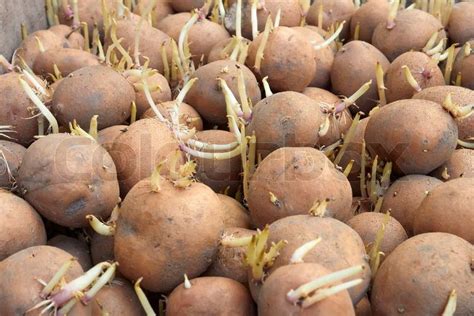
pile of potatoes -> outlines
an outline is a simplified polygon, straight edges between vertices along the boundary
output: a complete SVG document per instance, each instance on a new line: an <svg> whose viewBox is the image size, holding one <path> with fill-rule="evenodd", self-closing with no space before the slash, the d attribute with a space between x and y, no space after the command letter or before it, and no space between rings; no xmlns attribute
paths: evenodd
<svg viewBox="0 0 474 316"><path fill-rule="evenodd" d="M0 57L0 315L361 315L474 315L474 46L474 1L429 0L406 1L394 0L206 0L47 0L45 9L50 28L26 34L11 60Z"/></svg>

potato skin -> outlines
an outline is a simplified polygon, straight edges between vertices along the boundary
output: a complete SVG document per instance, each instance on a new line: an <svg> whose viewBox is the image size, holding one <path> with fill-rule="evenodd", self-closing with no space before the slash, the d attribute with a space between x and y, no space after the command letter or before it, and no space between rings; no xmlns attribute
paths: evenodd
<svg viewBox="0 0 474 316"><path fill-rule="evenodd" d="M143 316L145 313L135 292L131 284L127 280L119 279L114 279L115 282L112 282L106 285L99 291L90 304L92 307L92 312L91 316L103 316L105 311L108 315L119 316Z"/></svg>
<svg viewBox="0 0 474 316"><path fill-rule="evenodd" d="M0 149L2 153L0 160L0 188L8 190L12 189L15 184L16 179L18 175L18 170L21 163L24 155L26 151L26 148L19 144L9 141L4 140L0 140Z"/></svg>
<svg viewBox="0 0 474 316"><path fill-rule="evenodd" d="M155 28L157 24L157 23L167 16L174 13L174 11L171 5L171 1L167 0L158 0L155 5L152 11L152 24ZM150 1L151 0L142 0L137 3L137 5L134 9L134 13L141 16L142 13L145 9Z"/></svg>
<svg viewBox="0 0 474 316"><path fill-rule="evenodd" d="M350 32L351 38L354 38L357 25L360 27L358 40L364 41L370 43L371 43L374 31L378 24L385 22L389 13L389 4L387 0L373 0L366 2L359 7L351 17L350 26Z"/></svg>
<svg viewBox="0 0 474 316"><path fill-rule="evenodd" d="M299 214L307 214L315 202L330 199L325 216L337 218L342 221L348 220L352 216L351 211L352 195L349 182L345 176L337 170L329 159L321 152L313 148L305 147L300 148L287 147L276 150L261 162L250 180L248 203L252 220L257 227L262 227L284 217ZM278 199L275 203L271 203L269 191L273 193Z"/></svg>
<svg viewBox="0 0 474 316"><path fill-rule="evenodd" d="M261 99L261 92L255 75L245 66L236 62L228 60L220 60L208 64L198 68L191 78L198 78L198 80L189 91L184 101L196 109L205 120L213 124L225 124L227 123L225 98L219 83L215 78L220 78L225 80L230 89L240 103L240 97L238 93L238 86L237 79L239 75L238 68L242 69L244 75L244 79L248 97L252 100L252 104L257 104Z"/></svg>
<svg viewBox="0 0 474 316"><path fill-rule="evenodd" d="M378 232L385 220L385 213L366 212L355 216L346 223L357 232L363 241L366 247L369 245L374 243ZM400 244L405 241L408 237L406 232L402 225L394 218L390 216L388 223L385 226L385 231L384 236L379 248L385 255L382 260L387 256Z"/></svg>
<svg viewBox="0 0 474 316"><path fill-rule="evenodd" d="M89 247L85 241L64 235L56 235L56 236L48 240L47 244L50 246L56 247L63 250L67 252L77 259L79 264L80 264L84 271L89 270L92 266Z"/></svg>
<svg viewBox="0 0 474 316"><path fill-rule="evenodd" d="M35 59L33 66L33 72L46 78L50 77L50 74L55 74L54 65L56 65L62 76L65 77L71 73L84 67L99 65L98 57L88 52L71 48L53 48L39 54Z"/></svg>
<svg viewBox="0 0 474 316"><path fill-rule="evenodd" d="M39 294L44 287L36 280L50 280L65 262L72 258L70 254L58 248L49 246L34 246L18 252L0 262L0 314L5 315L20 316L38 303L42 301ZM83 270L77 262L73 262L71 266L67 271L65 275L66 280L70 281L83 274ZM73 315L89 315L90 311L90 307L86 307L82 312L80 308L82 304L77 304L70 314ZM40 309L27 315L39 315Z"/></svg>
<svg viewBox="0 0 474 316"><path fill-rule="evenodd" d="M205 0L172 0L174 1L170 1L170 3L173 9L177 12L188 12L193 10L194 9L199 9L203 7L206 2Z"/></svg>
<svg viewBox="0 0 474 316"><path fill-rule="evenodd" d="M425 198L417 210L414 219L414 234L420 234L430 232L444 232L456 235L472 243L474 243L474 208L474 178L458 178L442 184L433 189Z"/></svg>
<svg viewBox="0 0 474 316"><path fill-rule="evenodd" d="M102 8L101 1L93 0L82 0L78 2L78 8L80 20L82 22L86 22L89 30L89 34L93 33L94 24L97 24L99 30L102 35L104 31ZM64 2L60 2L60 6L58 16L61 24L72 25L73 20L66 15L66 11L62 4ZM105 0L106 5L109 11L113 10L115 4L115 0Z"/></svg>
<svg viewBox="0 0 474 316"><path fill-rule="evenodd" d="M371 300L373 315L399 315L403 313L407 315L441 315L445 307L449 295L452 290L456 289L457 299L456 315L470 315L474 313L474 294L472 290L474 286L474 276L472 272L472 254L474 250L473 245L458 237L447 233L427 233L410 238L399 246L388 256L380 267L375 278L371 294Z"/></svg>
<svg viewBox="0 0 474 316"><path fill-rule="evenodd" d="M382 159L393 162L393 168L396 173L401 175L412 174L427 174L437 168L449 158L456 148L458 133L458 129L453 117L438 104L431 101L410 99L412 100L400 100L384 106L370 117L365 133L365 139L369 152L375 153Z"/></svg>
<svg viewBox="0 0 474 316"><path fill-rule="evenodd" d="M432 175L443 181L447 181L462 177L465 178L474 178L474 151L469 149L458 149L451 155L450 159L432 173Z"/></svg>
<svg viewBox="0 0 474 316"><path fill-rule="evenodd" d="M153 292L166 293L170 291L182 282L184 272L190 278L194 278L205 272L212 262L216 254L220 235L224 227L221 202L215 193L208 187L200 183L194 183L189 187L185 189L176 188L171 182L163 179L161 185L160 192L152 192L149 179L144 179L135 185L125 198L122 205L117 223L114 245L115 258L120 263L119 270L128 280L135 280L143 276L142 287Z"/></svg>
<svg viewBox="0 0 474 316"><path fill-rule="evenodd" d="M323 19L322 26L324 30L328 30L333 24L337 23L341 23L343 21L347 21L339 38L349 40L349 31L350 21L352 16L356 11L356 9L353 2L349 0L340 0L336 1L328 0L315 0L309 10L306 17L308 24L318 26L318 18L319 8L322 4L323 8Z"/></svg>
<svg viewBox="0 0 474 316"><path fill-rule="evenodd" d="M372 314L371 305L369 299L366 297L364 297L358 304L354 306L356 316L372 316ZM386 0L382 0L384 1Z"/></svg>
<svg viewBox="0 0 474 316"><path fill-rule="evenodd" d="M297 305L289 302L286 298L288 292L297 288L302 285L334 272L323 266L315 263L301 263L299 264L291 264L283 266L275 270L265 281L262 286L258 300L258 314L262 316L309 315L317 316L318 315L334 315L355 316L354 308L350 297L347 290L338 293L316 303L304 309Z"/></svg>
<svg viewBox="0 0 474 316"><path fill-rule="evenodd" d="M396 180L388 189L385 193L383 203L381 208L381 212L385 212L390 211L391 216L393 217L402 225L409 236L413 236L413 222L418 208L426 196L427 192L431 192L436 187L442 184L442 182L435 178L423 175L407 175Z"/></svg>
<svg viewBox="0 0 474 316"><path fill-rule="evenodd" d="M461 77L461 86L470 89L474 89L474 55L465 56L462 49L458 53L454 62L452 74L451 81L456 81L458 75L462 76ZM470 40L471 47L474 47L474 40Z"/></svg>
<svg viewBox="0 0 474 316"><path fill-rule="evenodd" d="M96 143L85 137L73 136L66 134L51 134L38 140L27 149L20 167L18 181L19 191L29 203L35 207L39 213L54 223L71 228L88 227L88 222L84 217L89 214L107 219L119 199L119 190L115 166L112 159L105 149Z"/></svg>
<svg viewBox="0 0 474 316"><path fill-rule="evenodd" d="M98 143L103 147L110 153L114 140L123 133L127 131L128 127L128 125L114 125L101 130L98 133Z"/></svg>
<svg viewBox="0 0 474 316"><path fill-rule="evenodd" d="M449 37L453 42L457 43L461 46L468 41L474 38L474 25L473 21L474 15L474 4L469 2L461 2L455 4L452 9L452 11L449 18L449 22L447 26Z"/></svg>
<svg viewBox="0 0 474 316"><path fill-rule="evenodd" d="M237 227L249 229L252 227L251 219L246 208L239 202L235 199L227 195L222 194L218 194L218 196L223 205L223 209L225 213L224 223L226 227Z"/></svg>
<svg viewBox="0 0 474 316"><path fill-rule="evenodd" d="M46 231L42 220L38 213L25 201L12 193L4 190L0 190L0 203L2 206L0 209L0 217L2 220L0 227L0 261L26 248L39 245L44 245L46 242Z"/></svg>
<svg viewBox="0 0 474 316"><path fill-rule="evenodd" d="M254 304L248 291L241 283L231 279L220 277L201 277L190 280L192 288L186 289L183 284L178 285L168 297L166 314L167 316L190 315L224 315L247 316L252 316L256 315Z"/></svg>
<svg viewBox="0 0 474 316"><path fill-rule="evenodd" d="M192 106L184 102L179 105L179 123L186 125L190 129L195 128L196 131L203 131L203 122L199 114ZM166 101L156 105L163 117L171 121L171 116L169 111L175 106L176 102L174 101ZM155 113L152 108L148 108L143 114L140 118L156 118Z"/></svg>
<svg viewBox="0 0 474 316"><path fill-rule="evenodd" d="M91 250L91 258L94 265L101 262L106 261L113 261L115 257L114 256L114 236L103 236L96 233L93 233L90 246Z"/></svg>

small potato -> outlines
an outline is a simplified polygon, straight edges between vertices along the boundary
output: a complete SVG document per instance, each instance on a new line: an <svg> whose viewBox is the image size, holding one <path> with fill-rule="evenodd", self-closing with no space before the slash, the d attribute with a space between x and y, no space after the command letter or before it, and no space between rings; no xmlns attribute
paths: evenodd
<svg viewBox="0 0 474 316"><path fill-rule="evenodd" d="M472 257L474 246L468 242L456 236L445 233L427 233L410 238L399 246L386 258L376 274L371 293L371 302L373 314L380 315L439 315L443 313L451 291L456 290L457 297L456 310L456 315L469 315L474 313L474 275L472 271Z"/></svg>
<svg viewBox="0 0 474 316"><path fill-rule="evenodd" d="M357 28L359 28L358 40L364 41L370 43L371 43L374 31L378 24L385 22L388 16L389 12L389 1L385 0L372 0L364 3L359 7L351 17L350 26L350 30L351 38L355 38L355 33Z"/></svg>
<svg viewBox="0 0 474 316"><path fill-rule="evenodd" d="M306 21L311 25L319 25L319 10L322 5L322 26L324 30L328 30L333 26L344 21L347 22L346 23L340 37L342 39L349 40L349 35L350 21L352 16L356 11L354 4L351 0L340 0L336 1L328 0L315 0L311 6L307 14Z"/></svg>
<svg viewBox="0 0 474 316"><path fill-rule="evenodd" d="M355 216L348 221L347 224L358 233L367 249L368 245L370 248L375 242L377 233L381 228L385 221L385 214L373 212L366 212ZM389 220L385 227L384 235L378 250L384 252L384 256L382 259L389 255L398 245L405 241L408 237L406 232L402 225L394 218L390 216Z"/></svg>
<svg viewBox="0 0 474 316"><path fill-rule="evenodd" d="M474 3L466 2L461 2L455 4L449 17L449 21L447 26L449 37L452 41L452 42L457 43L462 46L468 41L474 38Z"/></svg>
<svg viewBox="0 0 474 316"><path fill-rule="evenodd" d="M385 212L389 211L392 217L394 218L402 225L409 236L413 236L413 224L416 212L418 208L426 196L436 187L442 184L442 182L435 178L422 175L409 175L397 179L388 189L384 195L384 200L380 211Z"/></svg>
<svg viewBox="0 0 474 316"><path fill-rule="evenodd" d="M0 209L0 218L2 218L0 226L0 262L9 256L29 247L46 244L46 231L42 220L38 213L24 200L7 191L0 190L0 203L2 206Z"/></svg>
<svg viewBox="0 0 474 316"><path fill-rule="evenodd" d="M110 153L113 144L116 138L120 136L123 133L127 131L128 127L127 125L114 125L101 130L98 133L98 143L103 147Z"/></svg>
<svg viewBox="0 0 474 316"><path fill-rule="evenodd" d="M91 258L94 265L104 261L113 261L115 257L114 254L114 236L103 236L93 232L91 239Z"/></svg>
<svg viewBox="0 0 474 316"><path fill-rule="evenodd" d="M455 179L463 177L464 178L474 178L474 151L469 149L457 149L446 162L431 174L441 180L446 181Z"/></svg>
<svg viewBox="0 0 474 316"><path fill-rule="evenodd" d="M403 99L411 99L415 93L421 91L426 88L445 85L443 74L435 62L426 54L419 52L407 52L397 57L390 65L385 75L385 81L387 102L392 102ZM418 90L414 89L412 85L409 84L404 72L403 66L407 66L412 74L418 85Z"/></svg>
<svg viewBox="0 0 474 316"><path fill-rule="evenodd" d="M439 104L431 101L410 99L397 101L384 106L370 117L365 133L365 139L369 152L377 154L382 159L393 162L393 170L400 175L413 174L428 174L448 160L456 148L458 135L458 129L455 121L448 112L443 109Z"/></svg>
<svg viewBox="0 0 474 316"><path fill-rule="evenodd" d="M220 277L201 277L190 280L191 287L187 288L182 284L178 285L168 297L166 315L169 316L194 315L224 315L247 316L252 316L256 315L255 307L250 294L245 286L238 282L231 279Z"/></svg>
<svg viewBox="0 0 474 316"><path fill-rule="evenodd" d="M21 163L24 155L26 151L26 148L20 145L10 141L0 140L0 188L7 190L13 189L16 185L16 179L18 175L18 170Z"/></svg>
<svg viewBox="0 0 474 316"><path fill-rule="evenodd" d="M236 227L250 229L252 225L250 217L247 210L243 206L243 205L233 198L227 195L222 194L218 194L218 196L221 201L223 205L223 209L225 213L224 223L226 227Z"/></svg>
<svg viewBox="0 0 474 316"><path fill-rule="evenodd" d="M145 315L141 304L131 284L127 280L121 279L115 279L115 280L106 285L99 291L90 304L92 307L92 312L91 316L102 316L106 315L121 316L141 316Z"/></svg>
<svg viewBox="0 0 474 316"><path fill-rule="evenodd" d="M474 53L466 56L464 53L462 48L456 56L453 68L451 80L452 82L456 82L459 77L460 79L460 85L465 88L474 89ZM470 40L471 47L474 47L474 40Z"/></svg>
<svg viewBox="0 0 474 316"><path fill-rule="evenodd" d="M54 48L41 53L35 59L33 66L33 71L38 75L48 78L51 74L55 74L54 64L55 65L63 77L67 77L71 73L84 67L99 65L98 57L85 51L69 48Z"/></svg>
<svg viewBox="0 0 474 316"><path fill-rule="evenodd" d="M51 134L39 139L28 148L24 156L19 172L18 183L19 191L29 203L33 205L39 213L54 223L71 228L88 227L88 222L84 216L91 214L106 219L111 213L119 198L119 190L115 165L109 154L100 145L86 137L74 136L66 134Z"/></svg>
<svg viewBox="0 0 474 316"><path fill-rule="evenodd" d="M198 112L190 105L186 103L181 103L179 106L179 123L185 125L190 129L194 129L197 131L203 131L203 122ZM163 117L171 121L171 117L170 110L176 105L176 101L168 101L156 105ZM156 113L150 108L145 111L141 117L142 119L147 118L156 118Z"/></svg>
<svg viewBox="0 0 474 316"><path fill-rule="evenodd" d="M77 259L78 263L80 264L84 271L89 270L92 266L89 247L85 241L63 235L56 235L56 236L48 240L47 244L50 246L56 247L63 250L67 252Z"/></svg>
<svg viewBox="0 0 474 316"><path fill-rule="evenodd" d="M444 232L459 236L472 244L474 241L474 210L474 178L458 178L442 184L433 189L425 198L415 213L413 228L415 234L421 234L429 232Z"/></svg>

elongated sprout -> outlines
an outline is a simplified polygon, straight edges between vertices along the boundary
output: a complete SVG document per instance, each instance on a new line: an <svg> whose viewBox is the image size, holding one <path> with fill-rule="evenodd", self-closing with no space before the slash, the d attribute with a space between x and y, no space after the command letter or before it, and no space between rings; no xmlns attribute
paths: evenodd
<svg viewBox="0 0 474 316"><path fill-rule="evenodd" d="M386 89L384 82L384 71L381 64L377 61L376 68L376 75L377 87L379 98L379 105L382 106L386 105L387 103L385 91Z"/></svg>
<svg viewBox="0 0 474 316"><path fill-rule="evenodd" d="M360 36L360 24L359 20L356 24L354 31L353 37L355 41L359 40Z"/></svg>
<svg viewBox="0 0 474 316"><path fill-rule="evenodd" d="M183 27L181 31L179 36L178 43L179 56L183 66L185 77L184 79L186 83L193 70L193 66L192 61L189 54L186 54L185 49L185 45L189 50L189 44L187 40L188 33L193 25L198 21L199 17L198 13L195 12Z"/></svg>
<svg viewBox="0 0 474 316"><path fill-rule="evenodd" d="M355 134L355 132L360 121L360 115L361 114L357 113L353 120L353 121L348 131L344 137L343 142L343 144L336 157L334 161L335 166L336 165L340 165L339 164L343 157L348 146L352 140Z"/></svg>
<svg viewBox="0 0 474 316"><path fill-rule="evenodd" d="M258 1L260 0L251 0L251 16L252 34L252 38L254 41L257 37L259 33L258 28L258 20L257 9Z"/></svg>
<svg viewBox="0 0 474 316"><path fill-rule="evenodd" d="M302 10L301 17L300 26L305 26L306 24L306 17L308 12L311 5L311 0L300 0L299 3L300 1L301 12Z"/></svg>
<svg viewBox="0 0 474 316"><path fill-rule="evenodd" d="M413 76L411 72L409 67L405 65L404 65L401 67L403 70L405 78L408 83L414 90L418 92L422 90L422 89L419 84Z"/></svg>
<svg viewBox="0 0 474 316"><path fill-rule="evenodd" d="M448 301L443 311L442 316L453 316L455 313L457 305L457 293L455 289L453 289L450 293L448 299Z"/></svg>
<svg viewBox="0 0 474 316"><path fill-rule="evenodd" d="M390 219L390 214L388 211L385 215L381 225L377 231L375 239L372 245L368 245L368 246L369 264L371 269L372 277L373 279L377 272L380 265L381 256L385 254L379 250L383 241L387 225Z"/></svg>
<svg viewBox="0 0 474 316"><path fill-rule="evenodd" d="M140 47L139 49L140 43L140 36L142 27L144 22L146 18L151 12L155 6L157 0L152 0L148 2L148 3L145 7L145 8L139 21L136 26L135 31L134 53L134 59L135 65L139 67L140 65Z"/></svg>
<svg viewBox="0 0 474 316"><path fill-rule="evenodd" d="M459 119L464 119L468 117L474 113L474 104L469 104L461 107L453 102L452 99L451 93L448 93L442 105L454 118Z"/></svg>
<svg viewBox="0 0 474 316"><path fill-rule="evenodd" d="M274 28L276 28L280 26L281 14L281 8L279 8L276 15L274 24Z"/></svg>
<svg viewBox="0 0 474 316"><path fill-rule="evenodd" d="M144 277L140 277L135 283L134 285L134 289L137 296L147 316L156 316L156 313L154 312L152 307L148 299L142 289L140 285Z"/></svg>
<svg viewBox="0 0 474 316"><path fill-rule="evenodd" d="M319 50L327 47L336 40L341 33L346 22L345 20L341 22L336 30L332 35L322 42L320 43L312 42L313 46L313 47L315 50Z"/></svg>
<svg viewBox="0 0 474 316"><path fill-rule="evenodd" d="M256 54L255 62L254 67L257 72L261 71L260 70L262 61L264 57L264 53L267 42L271 31L272 31L273 27L271 16L269 15L266 22L265 29L263 34L258 48Z"/></svg>
<svg viewBox="0 0 474 316"><path fill-rule="evenodd" d="M96 216L92 215L87 215L86 218L88 220L91 227L97 234L104 236L113 236L115 233L115 225L114 223L110 224L103 223L103 222L99 220Z"/></svg>
<svg viewBox="0 0 474 316"><path fill-rule="evenodd" d="M365 171L366 165L366 156L367 158L366 149L366 145L365 140L362 141L361 150L361 161L360 180L360 188L363 199L367 197L367 192L366 175Z"/></svg>
<svg viewBox="0 0 474 316"><path fill-rule="evenodd" d="M43 289L40 294L40 297L44 299L49 296L49 295L64 276L70 268L72 264L78 259L72 258L68 260L67 260L60 268L53 277Z"/></svg>
<svg viewBox="0 0 474 316"><path fill-rule="evenodd" d="M347 178L351 172L355 161L354 160L350 160L346 167L345 168L343 172L343 173Z"/></svg>
<svg viewBox="0 0 474 316"><path fill-rule="evenodd" d="M323 2L321 2L318 8L318 20L317 27L322 30L323 28L324 11L323 8Z"/></svg>
<svg viewBox="0 0 474 316"><path fill-rule="evenodd" d="M263 88L264 86L265 95L267 98L273 95L273 93L270 86L268 82L268 76L265 76L262 80Z"/></svg>
<svg viewBox="0 0 474 316"><path fill-rule="evenodd" d="M390 6L389 13L387 20L386 28L390 30L391 29L393 29L396 25L395 21L400 3L400 0L393 0Z"/></svg>
<svg viewBox="0 0 474 316"><path fill-rule="evenodd" d="M435 31L431 36L427 42L425 46L422 50L422 51L426 53L427 52L432 49L435 44L439 34L439 31Z"/></svg>
<svg viewBox="0 0 474 316"><path fill-rule="evenodd" d="M316 239L309 241L305 243L294 251L290 259L290 263L292 264L299 263L303 263L304 257L322 241L321 237L316 238Z"/></svg>

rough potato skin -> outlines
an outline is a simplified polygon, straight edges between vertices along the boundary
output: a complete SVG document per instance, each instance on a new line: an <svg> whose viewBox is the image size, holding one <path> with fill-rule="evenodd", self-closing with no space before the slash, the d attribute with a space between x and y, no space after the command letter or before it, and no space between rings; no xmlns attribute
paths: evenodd
<svg viewBox="0 0 474 316"><path fill-rule="evenodd" d="M462 107L471 104L474 99L474 91L463 87L455 86L451 86L446 85L440 86L431 87L424 89L413 96L413 99L421 99L428 100L442 104L444 103L448 94L451 94L451 98L453 103L457 105ZM465 118L460 118L456 119L459 131L459 139L467 141L469 138L474 136L474 115L471 115Z"/></svg>
<svg viewBox="0 0 474 316"><path fill-rule="evenodd" d="M38 132L38 123L36 119L30 119L37 113L35 104L30 100L28 96L24 91L19 81L20 77L18 73L12 72L0 76L0 94L3 98L0 98L0 106L2 110L0 113L0 125L10 125L15 132L13 133L4 133L7 135L14 141L25 146L27 146L34 141L34 137ZM2 139L6 139L4 136L0 136Z"/></svg>
<svg viewBox="0 0 474 316"><path fill-rule="evenodd" d="M47 30L62 38L66 38L67 42L66 48L71 48L81 50L83 49L85 40L83 36L80 32L73 32L73 30L70 26L63 24L59 24L52 26Z"/></svg>
<svg viewBox="0 0 474 316"><path fill-rule="evenodd" d="M351 17L350 26L350 30L351 38L354 38L357 25L359 24L359 35L358 40L364 41L370 43L372 39L374 31L378 24L385 22L389 13L389 4L387 0L374 0L366 2L359 7Z"/></svg>
<svg viewBox="0 0 474 316"><path fill-rule="evenodd" d="M208 187L200 183L194 183L189 187L185 189L176 188L171 182L163 179L161 185L161 189L158 193L151 190L151 184L149 179L145 179L136 184L123 201L118 220L115 237L114 251L116 260L120 263L119 270L128 280L136 280L143 276L142 287L153 292L168 293L182 282L184 272L190 278L194 278L205 272L214 259L216 254L220 235L224 227L221 202L215 193Z"/></svg>
<svg viewBox="0 0 474 316"><path fill-rule="evenodd" d="M103 147L110 153L114 140L123 133L127 131L128 127L128 125L115 125L107 128L103 129L98 132L98 143Z"/></svg>
<svg viewBox="0 0 474 316"><path fill-rule="evenodd" d="M474 244L474 183L474 178L458 178L442 184L433 189L425 198L416 212L414 220L414 234L420 234L430 232L444 232L456 235Z"/></svg>
<svg viewBox="0 0 474 316"><path fill-rule="evenodd" d="M411 99L413 100L400 100L384 106L370 117L365 133L365 139L369 152L375 153L382 159L393 162L393 168L396 173L401 175L412 174L427 174L447 161L457 146L458 130L455 120L437 103L430 101Z"/></svg>
<svg viewBox="0 0 474 316"><path fill-rule="evenodd" d="M324 30L328 30L333 24L340 23L343 21L347 21L340 35L340 39L349 39L349 33L350 21L352 16L356 11L356 9L353 2L349 0L340 0L336 1L328 0L315 0L309 10L306 17L308 24L317 26L319 21L318 22L318 17L319 9L322 4L323 8L323 19L322 26Z"/></svg>
<svg viewBox="0 0 474 316"><path fill-rule="evenodd" d="M126 131L119 135L115 140L110 151L112 157L117 168L121 194L124 197L131 188L139 181L150 176L158 163L170 158L179 148L178 143L171 132L166 125L155 119L148 118L137 121L128 127ZM163 172L167 172L164 167Z"/></svg>
<svg viewBox="0 0 474 316"><path fill-rule="evenodd" d="M351 228L347 225L333 218L323 218L306 215L298 215L284 218L272 223L270 227L269 243L284 240L289 242L280 252L269 272L270 276L277 269L282 266L289 264L292 255L296 249L305 243L315 239L321 236L322 240L314 249L304 256L304 262L309 263L317 263L332 271L336 271L357 265L364 265L365 269L357 278L363 278L364 282L357 286L348 290L354 304L364 297L368 288L370 281L370 269L366 259L366 254L364 245L359 235Z"/></svg>
<svg viewBox="0 0 474 316"><path fill-rule="evenodd" d="M474 38L474 3L466 2L461 2L454 5L451 13L449 18L449 22L447 26L449 37L453 42L457 43L461 46L468 41Z"/></svg>
<svg viewBox="0 0 474 316"><path fill-rule="evenodd" d="M44 77L50 79L50 74L55 74L54 65L56 65L62 76L65 77L71 73L84 67L99 65L98 57L88 52L77 49L69 48L54 48L39 54L35 59L33 66L33 70L36 74Z"/></svg>
<svg viewBox="0 0 474 316"><path fill-rule="evenodd" d="M98 128L102 129L110 126L122 124L130 115L131 104L135 99L135 93L133 88L123 76L109 67L100 65L85 67L74 72L69 76L63 79L54 92L52 103L52 110L59 123L66 126L75 119L82 128L89 126L91 118L95 115L98 115ZM76 92L81 90L81 95Z"/></svg>
<svg viewBox="0 0 474 316"><path fill-rule="evenodd" d="M331 72L332 91L338 95L350 96L358 90L362 85L371 80L372 83L368 91L356 101L358 108L354 108L355 112L361 111L368 114L373 107L377 105L378 97L376 79L376 66L379 62L385 72L389 68L390 64L386 57L376 48L370 44L362 41L351 41L343 46L336 54Z"/></svg>
<svg viewBox="0 0 474 316"><path fill-rule="evenodd" d="M172 94L170 86L168 82L164 76L159 73L155 73L145 79L149 87L154 87L158 86L160 88L155 89L150 92L152 100L157 104L173 100L172 99ZM137 110L137 117L142 117L145 112L151 108L146 98L144 90L136 85L134 85L135 95L135 99ZM139 84L142 79L138 76L130 76L126 79L132 84Z"/></svg>
<svg viewBox="0 0 474 316"><path fill-rule="evenodd" d="M247 209L245 209L243 205L235 199L227 195L222 194L218 194L219 198L223 204L223 209L225 213L224 223L226 227L237 227L249 229L253 226L252 225L251 220L249 215Z"/></svg>
<svg viewBox="0 0 474 316"><path fill-rule="evenodd" d="M179 106L179 123L186 125L190 129L195 128L196 131L203 131L203 122L198 112L190 105L182 102ZM170 110L176 105L176 101L168 101L156 105L163 117L171 121L171 117ZM141 118L156 118L156 115L152 108L150 108L144 112Z"/></svg>
<svg viewBox="0 0 474 316"><path fill-rule="evenodd" d="M34 246L46 244L46 231L42 220L38 213L25 201L13 194L4 190L0 190L0 203L2 206L0 209L0 217L2 221L0 232L0 261L22 250Z"/></svg>
<svg viewBox="0 0 474 316"><path fill-rule="evenodd" d="M311 44L307 42L306 38L298 32L291 28L280 26L272 31L269 35L264 51L264 57L261 62L260 69L255 68L257 53L263 37L263 32L250 44L246 64L250 68L261 78L268 76L268 81L271 87L274 92L291 91L302 92L312 81L316 73L317 66L314 56L314 49Z"/></svg>
<svg viewBox="0 0 474 316"><path fill-rule="evenodd" d="M178 285L168 297L166 315L169 316L192 315L222 315L245 316L252 316L256 315L254 304L247 288L239 282L231 279L220 277L201 277L190 280L192 288L186 289L183 284Z"/></svg>
<svg viewBox="0 0 474 316"><path fill-rule="evenodd" d="M436 187L443 183L439 180L430 176L420 175L407 175L396 180L388 189L384 195L383 203L381 208L381 212L385 212L390 211L391 216L397 220L402 225L409 236L413 236L413 222L418 208L426 196L427 192L431 192Z"/></svg>
<svg viewBox="0 0 474 316"><path fill-rule="evenodd" d="M115 279L114 281L106 285L99 291L90 304L92 307L92 312L91 316L103 316L106 311L108 315L119 316L144 316L145 314L138 298L132 286L127 280L121 279Z"/></svg>
<svg viewBox="0 0 474 316"><path fill-rule="evenodd" d="M426 12L416 9L412 10L402 10L398 12L395 21L395 27L391 29L387 29L387 22L385 21L378 24L374 31L372 39L372 44L376 47L391 61L402 54L411 50L417 51L421 51L429 40L433 33L443 29L442 25L437 18ZM442 32L438 39L439 40L446 37L445 32Z"/></svg>
<svg viewBox="0 0 474 316"><path fill-rule="evenodd" d="M199 9L203 7L206 2L205 0L172 0L174 1L170 1L170 3L173 9L177 12L188 12L193 10L194 9Z"/></svg>
<svg viewBox="0 0 474 316"><path fill-rule="evenodd" d="M49 246L35 246L20 251L0 262L0 315L23 316L25 312L41 301L40 294L43 287L37 280L40 279L50 281L64 263L72 258L70 254L58 248ZM66 281L71 281L83 274L83 270L77 262L73 262L71 266L65 274ZM82 307L82 304L77 304L70 314L73 315L90 315L90 307ZM39 316L41 309L38 309L26 315Z"/></svg>
<svg viewBox="0 0 474 316"><path fill-rule="evenodd" d="M96 233L92 234L90 246L91 250L91 258L94 265L101 262L106 261L113 261L115 257L114 256L114 236L103 236Z"/></svg>
<svg viewBox="0 0 474 316"><path fill-rule="evenodd" d="M469 149L458 149L451 155L450 159L432 173L432 175L443 181L447 181L462 177L465 178L474 178L474 151Z"/></svg>
<svg viewBox="0 0 474 316"><path fill-rule="evenodd" d="M359 234L366 247L374 243L376 238L377 233L382 226L385 220L385 214L376 212L366 212L355 216L346 223ZM385 226L385 233L379 248L385 255L382 259L389 255L398 245L405 241L408 237L406 232L402 225L394 218L390 216L388 223Z"/></svg>
<svg viewBox="0 0 474 316"><path fill-rule="evenodd" d="M371 296L371 300L373 315L407 315L441 315L444 309L451 291L456 288L457 300L456 315L472 315L474 311L474 275L472 271L472 256L474 249L472 244L456 236L445 233L427 233L410 238L395 249L385 260L378 271L374 281Z"/></svg>
<svg viewBox="0 0 474 316"><path fill-rule="evenodd" d="M346 177L336 169L330 160L321 152L313 148L306 147L300 148L285 147L277 150L264 159L260 164L250 180L248 203L252 220L257 227L262 227L284 217L299 214L307 214L315 202L330 199L325 216L333 217L342 221L348 220L352 216L351 211L352 195L350 185ZM272 203L269 191L273 193L278 200Z"/></svg>
<svg viewBox="0 0 474 316"><path fill-rule="evenodd" d="M95 142L85 137L73 136L66 134L51 134L38 140L27 149L20 167L18 181L19 191L30 204L42 215L54 223L71 228L88 227L88 222L84 217L90 213L101 218L108 218L119 198L119 189L114 162L105 149Z"/></svg>
<svg viewBox="0 0 474 316"><path fill-rule="evenodd" d="M319 137L318 130L323 121L323 115L317 102L303 94L290 91L275 94L264 99L255 105L252 115L252 120L247 128L247 133L250 137L255 132L257 144L257 151L263 158L267 156L272 152L283 147L313 147L318 143Z"/></svg>
<svg viewBox="0 0 474 316"><path fill-rule="evenodd" d="M0 140L0 150L2 154L0 160L0 188L8 190L15 186L15 182L18 175L18 170L21 163L23 159L23 155L26 153L26 148L19 144L9 141L4 140Z"/></svg>
<svg viewBox="0 0 474 316"><path fill-rule="evenodd" d="M417 92L408 82L404 74L403 66L408 66L413 76L421 89L438 86L444 86L445 84L443 74L436 63L426 54L419 52L407 52L397 57L390 65L385 75L386 97L388 103L403 99L410 99Z"/></svg>
<svg viewBox="0 0 474 316"><path fill-rule="evenodd" d="M324 266L314 263L300 263L298 264L291 264L283 266L274 271L266 280L261 288L258 300L258 314L262 316L275 316L298 315L302 316L333 315L355 316L354 308L350 297L347 290L338 293L316 303L304 309L297 305L289 302L286 298L288 292L297 288L302 285L334 272Z"/></svg>
<svg viewBox="0 0 474 316"><path fill-rule="evenodd" d="M56 235L56 236L48 240L47 244L50 246L56 247L63 250L67 252L77 259L79 264L80 264L84 271L89 270L92 266L91 258L90 253L89 247L85 241L63 235Z"/></svg>

